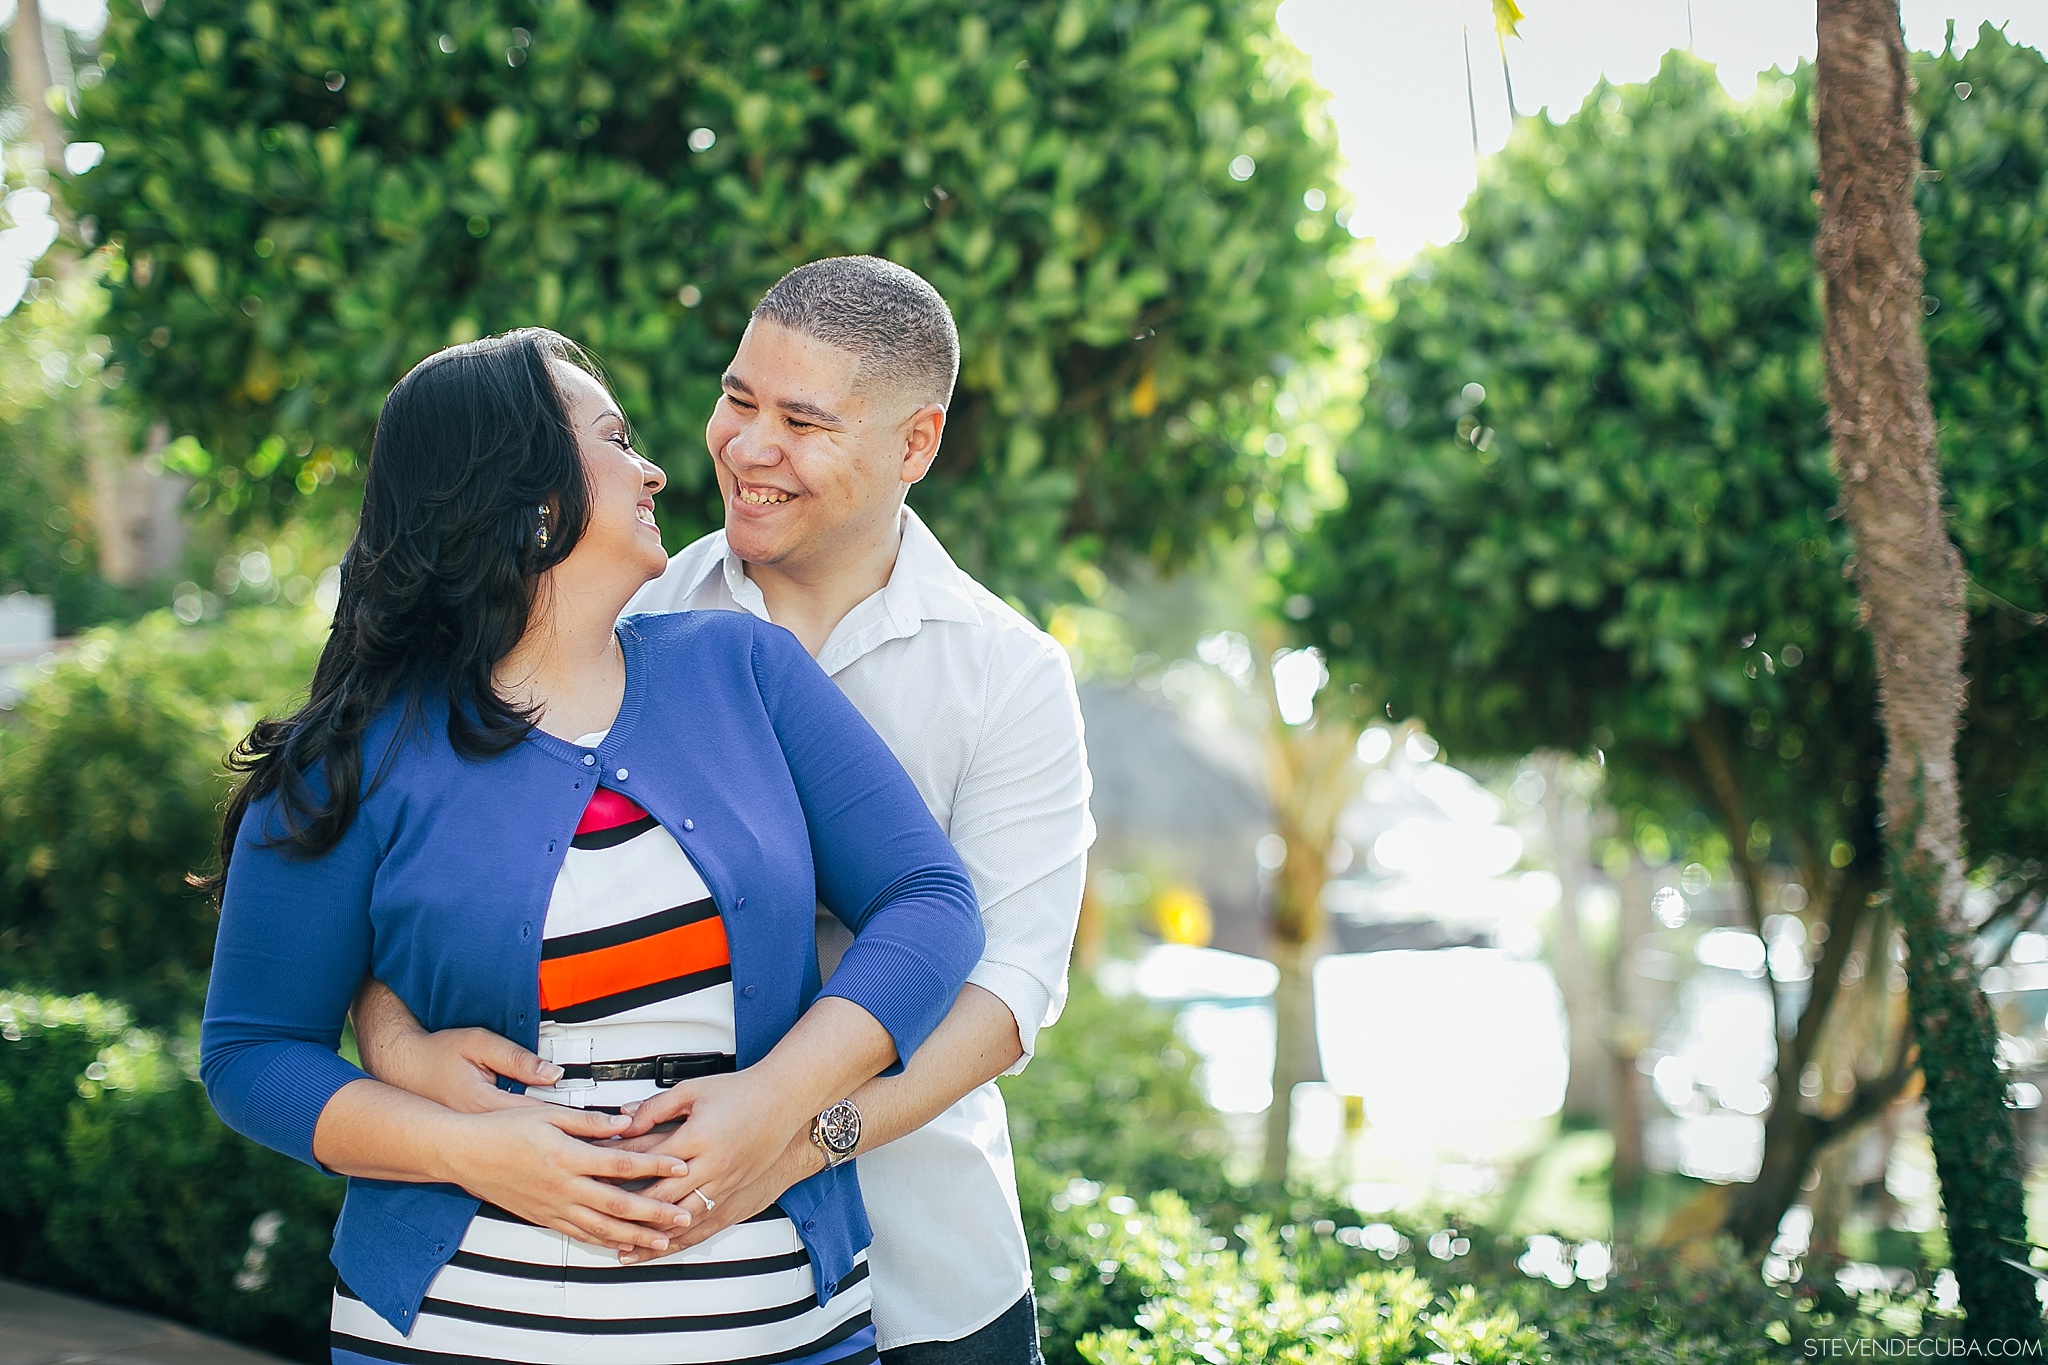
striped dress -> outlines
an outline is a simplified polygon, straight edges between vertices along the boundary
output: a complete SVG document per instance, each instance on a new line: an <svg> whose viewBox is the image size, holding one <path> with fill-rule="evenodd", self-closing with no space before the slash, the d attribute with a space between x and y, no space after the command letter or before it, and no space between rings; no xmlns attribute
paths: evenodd
<svg viewBox="0 0 2048 1365"><path fill-rule="evenodd" d="M341 1365L381 1362L521 1362L536 1365L865 1365L877 1359L864 1257L827 1305L818 1304L809 1257L790 1218L774 1207L689 1249L633 1267L620 1266L616 1256L486 1205L430 1287L410 1337L402 1336L338 1283L331 1318L333 1360ZM612 1108L659 1093L654 1081L575 1078L585 1064L694 1053L731 1054L735 1035L730 961L724 926L704 884L676 840L640 807L619 792L600 787L589 802L553 891L545 923L540 983L540 1053L571 1072L557 1087L527 1093L577 1107Z"/></svg>

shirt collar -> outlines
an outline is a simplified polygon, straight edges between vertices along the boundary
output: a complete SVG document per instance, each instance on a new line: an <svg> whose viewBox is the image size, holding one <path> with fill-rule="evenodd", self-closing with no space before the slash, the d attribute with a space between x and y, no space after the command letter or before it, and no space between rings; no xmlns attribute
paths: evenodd
<svg viewBox="0 0 2048 1365"><path fill-rule="evenodd" d="M827 674L835 673L886 642L915 635L926 620L978 624L982 616L971 589L972 584L920 517L906 505L901 511L899 551L890 578L883 588L854 607L833 631L818 659ZM720 572L733 604L765 621L771 619L761 589L746 574L744 561L732 551L720 530L710 556L682 598L693 601L714 571Z"/></svg>

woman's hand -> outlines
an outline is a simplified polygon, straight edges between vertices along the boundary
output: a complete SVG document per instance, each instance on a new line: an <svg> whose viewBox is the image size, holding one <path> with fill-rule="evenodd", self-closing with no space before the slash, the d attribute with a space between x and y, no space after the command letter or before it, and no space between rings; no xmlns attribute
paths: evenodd
<svg viewBox="0 0 2048 1365"><path fill-rule="evenodd" d="M764 1175L723 1198L716 1198L715 1211L703 1212L694 1198L688 1202L693 1214L690 1226L671 1237L671 1247L678 1250L699 1245L734 1225L755 1216L776 1203L789 1188L824 1168L822 1154L805 1131L792 1138ZM666 1198L672 1186L679 1189L685 1182L671 1179L662 1181L640 1192L650 1198ZM621 1263L631 1265L655 1259L656 1253L638 1248L620 1255ZM644 1137L637 1142L653 1141Z"/></svg>
<svg viewBox="0 0 2048 1365"><path fill-rule="evenodd" d="M813 1116L807 1109L792 1109L789 1097L761 1067L730 1074L687 1081L627 1109L633 1122L621 1134L629 1138L650 1133L656 1126L682 1119L681 1125L649 1152L685 1160L688 1170L647 1189L644 1195L697 1212L706 1211L698 1199L708 1199L711 1207L759 1182L778 1162L791 1139Z"/></svg>
<svg viewBox="0 0 2048 1365"><path fill-rule="evenodd" d="M660 1256L673 1248L672 1234L690 1224L689 1211L608 1182L686 1178L691 1172L686 1161L669 1152L636 1152L597 1141L618 1136L626 1127L625 1117L535 1103L531 1106L460 1117L446 1156L446 1178L480 1198L529 1221L584 1242L623 1253L639 1250Z"/></svg>

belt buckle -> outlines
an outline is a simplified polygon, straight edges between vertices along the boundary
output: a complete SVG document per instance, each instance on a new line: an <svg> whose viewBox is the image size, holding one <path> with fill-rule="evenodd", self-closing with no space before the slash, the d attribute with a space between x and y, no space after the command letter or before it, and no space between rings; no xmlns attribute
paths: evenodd
<svg viewBox="0 0 2048 1365"><path fill-rule="evenodd" d="M671 1088L688 1078L684 1073L687 1065L696 1059L696 1054L663 1054L654 1058L654 1084L659 1088Z"/></svg>

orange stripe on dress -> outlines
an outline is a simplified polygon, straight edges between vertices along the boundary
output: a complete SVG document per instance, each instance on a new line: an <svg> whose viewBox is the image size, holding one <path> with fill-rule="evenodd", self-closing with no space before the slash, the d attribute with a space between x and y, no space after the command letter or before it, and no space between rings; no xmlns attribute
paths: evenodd
<svg viewBox="0 0 2048 1365"><path fill-rule="evenodd" d="M616 995L730 965L730 949L721 918L714 917L612 947L543 961L540 967L540 1003L544 1011L553 1012L605 997Z"/></svg>

